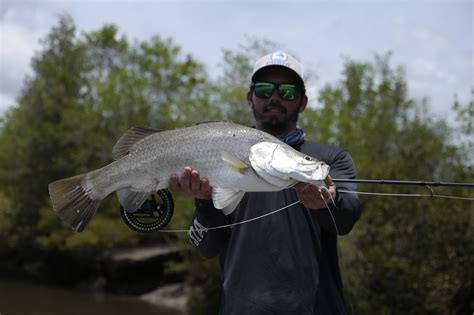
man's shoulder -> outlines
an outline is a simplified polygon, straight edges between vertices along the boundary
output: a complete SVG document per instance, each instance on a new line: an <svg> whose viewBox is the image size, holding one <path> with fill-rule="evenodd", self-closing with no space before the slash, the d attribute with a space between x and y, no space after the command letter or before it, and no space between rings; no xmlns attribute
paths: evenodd
<svg viewBox="0 0 474 315"><path fill-rule="evenodd" d="M327 162L325 163L330 163L336 159L343 157L349 154L346 149L339 146L324 144L316 143L309 141L305 141L301 148L301 152L305 153L318 159Z"/></svg>
<svg viewBox="0 0 474 315"><path fill-rule="evenodd" d="M303 145L301 147L301 151L309 154L311 152L330 153L334 153L347 152L347 150L346 149L339 146L324 144L317 143L309 141L305 141Z"/></svg>

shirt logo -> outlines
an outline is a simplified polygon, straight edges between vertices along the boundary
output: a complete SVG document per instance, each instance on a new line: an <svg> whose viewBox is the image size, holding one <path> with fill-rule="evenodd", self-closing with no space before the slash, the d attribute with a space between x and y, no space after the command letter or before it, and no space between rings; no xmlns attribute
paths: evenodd
<svg viewBox="0 0 474 315"><path fill-rule="evenodd" d="M204 233L205 233L209 230L208 229L200 223L198 221L196 217L193 222L193 225L191 225L188 231L188 235L190 240L193 245L197 247L205 236Z"/></svg>

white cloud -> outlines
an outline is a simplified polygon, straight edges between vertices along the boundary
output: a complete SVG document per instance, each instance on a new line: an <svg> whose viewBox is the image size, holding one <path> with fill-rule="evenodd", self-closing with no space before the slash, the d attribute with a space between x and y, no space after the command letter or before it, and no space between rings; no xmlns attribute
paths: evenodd
<svg viewBox="0 0 474 315"><path fill-rule="evenodd" d="M177 3L168 1L46 1L26 2L1 0L3 5L0 14L1 39L0 108L7 106L17 95L29 66L34 51L38 51L38 39L45 36L58 21L57 14L69 12L73 18L79 32L95 30L107 23L115 24L130 41L145 40L156 34L163 38L169 37L187 53L206 64L213 78L219 70L217 66L222 57L221 48L237 48L245 39L245 34L275 40L284 45L300 57L307 69L314 69L319 78L317 82L318 88L328 82L333 83L340 78L344 55L358 61L372 61L375 53L381 54L393 50L392 65L405 65L411 95L417 98L429 96L435 112L449 112L454 93L458 93L461 101L469 99L474 69L473 63L472 2L456 1L452 3L419 1L411 2L391 2L383 4L372 2L342 2L304 3L268 2L259 4L244 2L181 1Z"/></svg>
<svg viewBox="0 0 474 315"><path fill-rule="evenodd" d="M9 107L16 103L15 102L14 98L10 98L12 97L6 94L0 93L0 104L6 104L10 106L8 106L0 106L0 117L2 117L5 113Z"/></svg>
<svg viewBox="0 0 474 315"><path fill-rule="evenodd" d="M2 93L13 90L11 89L18 90L20 84L26 72L28 72L29 64L34 52L38 48L37 37L33 34L13 24L6 24L8 25L3 25L1 35L1 43L0 53L2 72Z"/></svg>
<svg viewBox="0 0 474 315"><path fill-rule="evenodd" d="M0 13L0 114L3 114L8 106L15 104L15 99L18 95L21 89L24 80L27 75L31 73L30 63L33 56L40 46L39 39L46 34L50 26L45 21L51 21L48 17L48 11L41 10L37 2L30 2L26 3L22 2L6 1Z"/></svg>
<svg viewBox="0 0 474 315"><path fill-rule="evenodd" d="M473 38L471 25L472 19L469 3L456 2L452 4L441 3L431 6L425 5L426 11L401 12L395 17L394 22L396 26L393 38L397 48L394 52L394 61L405 66L410 95L418 99L428 96L430 100L431 108L434 113L442 114L452 120L454 115L450 109L454 100L454 94L458 95L461 102L467 102L470 97L470 89L473 83L472 76L474 70L472 66L473 54L472 44Z"/></svg>

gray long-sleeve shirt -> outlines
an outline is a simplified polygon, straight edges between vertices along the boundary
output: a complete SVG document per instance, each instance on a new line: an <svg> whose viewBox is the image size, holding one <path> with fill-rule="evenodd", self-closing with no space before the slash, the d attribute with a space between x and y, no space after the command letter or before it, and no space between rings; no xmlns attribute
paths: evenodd
<svg viewBox="0 0 474 315"><path fill-rule="evenodd" d="M229 228L203 231L196 230L247 220L270 212L290 204L298 200L295 190L291 188L276 192L246 193L236 210L228 216L213 207L212 201L196 200L196 211L189 232L190 239L204 257L213 257L219 254L222 278L222 296L220 314L346 314L337 254L337 239L336 230L341 234L348 234L361 214L361 207L355 194L337 193L335 203L330 205L330 209L307 209L301 204L297 204L287 209L261 219ZM324 162L331 166L330 175L334 178L355 178L355 168L350 155L342 148L305 142L299 150ZM357 185L339 183L336 190L355 190Z"/></svg>

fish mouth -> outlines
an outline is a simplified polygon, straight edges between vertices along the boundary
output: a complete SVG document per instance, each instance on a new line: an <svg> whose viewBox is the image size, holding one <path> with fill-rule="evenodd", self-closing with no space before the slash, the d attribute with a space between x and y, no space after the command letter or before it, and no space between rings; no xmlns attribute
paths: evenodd
<svg viewBox="0 0 474 315"><path fill-rule="evenodd" d="M319 164L311 175L311 179L314 181L321 182L319 181L324 181L327 176L329 173L330 168L327 164L320 162Z"/></svg>

